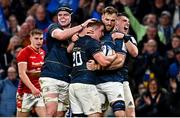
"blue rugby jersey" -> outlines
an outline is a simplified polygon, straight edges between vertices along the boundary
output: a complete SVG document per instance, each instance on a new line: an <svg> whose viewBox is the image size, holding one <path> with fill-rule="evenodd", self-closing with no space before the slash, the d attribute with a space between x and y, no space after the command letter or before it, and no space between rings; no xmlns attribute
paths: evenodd
<svg viewBox="0 0 180 118"><path fill-rule="evenodd" d="M123 81L123 77L122 79L118 74L118 70L99 70L101 71L96 71L96 74L98 78L97 80L97 84L108 82L121 82ZM101 44L104 45L109 45L112 49L116 50L116 45L115 41L113 41L111 32L105 32L105 33L101 41ZM123 49L121 47L120 46L119 50ZM119 40L122 41L124 40Z"/></svg>
<svg viewBox="0 0 180 118"><path fill-rule="evenodd" d="M93 39L92 38L88 36L83 36L85 37L80 37L75 43L75 45L73 49L73 67L71 75L72 77L71 83L79 83L92 84L96 84L96 77L94 72L87 69L86 64L90 59L93 59L93 55L101 51L101 44L97 40Z"/></svg>
<svg viewBox="0 0 180 118"><path fill-rule="evenodd" d="M128 81L128 63L130 54L129 53L127 50L127 46L126 48L125 44L123 40L118 40L120 39L116 40L116 52L124 53L126 56L125 61L123 67L118 69L118 73L120 77L121 76L123 79L123 81ZM137 43L134 37L131 36L131 40L130 41L135 45L137 45Z"/></svg>
<svg viewBox="0 0 180 118"><path fill-rule="evenodd" d="M62 29L60 25L56 23L52 23L48 28L47 37L47 48L48 50L45 58L45 62L42 68L41 77L49 77L60 80L67 82L69 82L70 81L69 76L70 73L72 68L72 59L70 55L67 51L67 47L69 43L68 43L69 41L67 40L61 41L50 36L52 35L53 30L58 29Z"/></svg>

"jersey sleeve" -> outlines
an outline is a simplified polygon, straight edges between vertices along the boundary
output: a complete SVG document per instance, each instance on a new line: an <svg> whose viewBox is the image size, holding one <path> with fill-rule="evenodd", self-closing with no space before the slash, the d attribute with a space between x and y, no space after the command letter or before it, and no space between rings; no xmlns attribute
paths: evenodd
<svg viewBox="0 0 180 118"><path fill-rule="evenodd" d="M101 44L97 41L92 41L95 39L91 40L88 41L86 49L89 54L92 55L96 54L98 52L102 51L101 48Z"/></svg>
<svg viewBox="0 0 180 118"><path fill-rule="evenodd" d="M133 44L137 46L137 42L133 36L129 37L132 38L130 40Z"/></svg>
<svg viewBox="0 0 180 118"><path fill-rule="evenodd" d="M115 52L120 53L124 55L126 55L127 51L123 40L119 39L118 39L116 40L115 41Z"/></svg>
<svg viewBox="0 0 180 118"><path fill-rule="evenodd" d="M18 63L21 62L28 62L28 57L29 53L27 49L28 48L25 48L23 49L18 53L17 58L16 58Z"/></svg>
<svg viewBox="0 0 180 118"><path fill-rule="evenodd" d="M51 34L52 34L52 33L55 29L59 29L60 28L58 24L54 23L50 25L49 25L48 29L48 33Z"/></svg>

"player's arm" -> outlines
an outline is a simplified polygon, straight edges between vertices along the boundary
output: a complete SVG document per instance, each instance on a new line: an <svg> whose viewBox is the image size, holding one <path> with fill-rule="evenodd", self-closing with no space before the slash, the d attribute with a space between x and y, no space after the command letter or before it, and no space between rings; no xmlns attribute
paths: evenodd
<svg viewBox="0 0 180 118"><path fill-rule="evenodd" d="M123 42L122 38L118 37L119 38L115 38L118 40L115 40L115 51L117 55L117 57L107 69L112 70L117 69L123 67L125 61L126 55L125 44Z"/></svg>
<svg viewBox="0 0 180 118"><path fill-rule="evenodd" d="M75 34L71 37L71 42L67 48L67 52L69 53L73 53L72 52L74 46L74 44L79 38L80 37L81 37L87 34L88 33L93 33L93 31L91 27L86 28L88 27L85 28L79 32Z"/></svg>
<svg viewBox="0 0 180 118"><path fill-rule="evenodd" d="M18 68L19 76L23 83L31 90L33 95L38 96L40 95L40 91L33 85L26 73L27 69L27 62L19 62L18 64Z"/></svg>
<svg viewBox="0 0 180 118"><path fill-rule="evenodd" d="M136 45L134 45L131 41L127 41L129 42L125 43L128 51L131 56L133 57L137 57L138 55L138 49Z"/></svg>
<svg viewBox="0 0 180 118"><path fill-rule="evenodd" d="M107 67L102 69L109 70L113 70L123 67L125 60L126 56L122 54L118 53L116 53L117 56L115 60L114 58L114 62L113 60L109 65L110 66L105 66ZM96 64L94 60L90 60L86 63L88 64L86 64L88 69L93 71L96 70L100 70L100 68L101 68L99 64Z"/></svg>
<svg viewBox="0 0 180 118"><path fill-rule="evenodd" d="M67 50L68 53L72 53L74 45L75 45L75 40L76 42L79 38L78 33L74 34L71 38L71 43L68 45Z"/></svg>
<svg viewBox="0 0 180 118"><path fill-rule="evenodd" d="M138 55L138 51L137 44L134 38L135 37L128 36L127 35L124 39L125 44L127 49L129 53L132 57L137 57Z"/></svg>
<svg viewBox="0 0 180 118"><path fill-rule="evenodd" d="M116 32L114 32L114 34L113 32L111 36L113 40L119 39L117 40L122 40L125 35L124 33Z"/></svg>
<svg viewBox="0 0 180 118"><path fill-rule="evenodd" d="M127 49L129 53L132 57L137 57L138 55L138 50L136 40L134 39L135 38L129 35L123 35L125 34L118 32L116 32L112 34L112 37L114 41L115 39L118 40L122 40L123 39L127 48Z"/></svg>
<svg viewBox="0 0 180 118"><path fill-rule="evenodd" d="M99 51L101 52L98 52L93 55L94 59L98 62L99 65L100 63L100 66L105 67L110 65L117 57L117 56L118 55L114 54L110 56L106 56L102 53L104 52Z"/></svg>
<svg viewBox="0 0 180 118"><path fill-rule="evenodd" d="M67 50L68 53L72 53L73 49L73 48L75 44L76 43L72 42L68 45Z"/></svg>
<svg viewBox="0 0 180 118"><path fill-rule="evenodd" d="M117 57L106 69L107 70L113 70L123 67L125 61L126 55L120 53L116 53Z"/></svg>
<svg viewBox="0 0 180 118"><path fill-rule="evenodd" d="M88 23L93 22L93 21L94 20L90 19L86 21L80 25L67 29L65 29L63 30L58 28L54 29L53 30L51 33L51 35L52 37L57 39L60 40L66 40L72 36L76 33L80 31L85 27L86 27Z"/></svg>

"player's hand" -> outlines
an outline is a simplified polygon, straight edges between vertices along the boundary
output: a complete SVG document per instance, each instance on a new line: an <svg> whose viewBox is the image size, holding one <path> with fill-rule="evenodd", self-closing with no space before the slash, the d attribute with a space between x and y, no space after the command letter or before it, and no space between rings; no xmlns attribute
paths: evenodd
<svg viewBox="0 0 180 118"><path fill-rule="evenodd" d="M87 34L93 34L94 32L93 28L91 27L88 27L84 28L84 29L80 31L78 35L81 37L85 36Z"/></svg>
<svg viewBox="0 0 180 118"><path fill-rule="evenodd" d="M79 38L77 33L73 35L71 39L73 43L74 42L77 41Z"/></svg>
<svg viewBox="0 0 180 118"><path fill-rule="evenodd" d="M94 60L89 60L86 64L87 69L92 71L96 70L96 64Z"/></svg>
<svg viewBox="0 0 180 118"><path fill-rule="evenodd" d="M35 98L36 97L40 97L41 95L41 94L40 90L34 87L34 88L31 89L31 91Z"/></svg>
<svg viewBox="0 0 180 118"><path fill-rule="evenodd" d="M119 32L115 32L111 35L113 40L118 39L123 39L124 35L124 34Z"/></svg>
<svg viewBox="0 0 180 118"><path fill-rule="evenodd" d="M96 21L95 18L91 18L93 19L89 19L85 21L85 22L81 24L83 27L86 27L88 24Z"/></svg>

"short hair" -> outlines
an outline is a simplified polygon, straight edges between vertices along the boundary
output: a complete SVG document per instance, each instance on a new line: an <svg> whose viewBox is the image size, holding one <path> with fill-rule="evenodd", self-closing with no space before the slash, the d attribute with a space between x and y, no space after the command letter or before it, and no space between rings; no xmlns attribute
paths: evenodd
<svg viewBox="0 0 180 118"><path fill-rule="evenodd" d="M104 26L102 22L98 20L96 20L96 21L88 23L87 27L91 27L98 26L96 27Z"/></svg>
<svg viewBox="0 0 180 118"><path fill-rule="evenodd" d="M118 13L117 9L112 6L109 6L105 8L104 9L102 14L107 14L105 13L111 14L115 14L113 13L117 14Z"/></svg>
<svg viewBox="0 0 180 118"><path fill-rule="evenodd" d="M119 17L124 16L128 18L129 18L128 14L127 14L123 12L124 13L118 13L117 16Z"/></svg>
<svg viewBox="0 0 180 118"><path fill-rule="evenodd" d="M43 33L43 31L39 29L34 29L30 31L30 34L31 36L36 35L42 35Z"/></svg>

